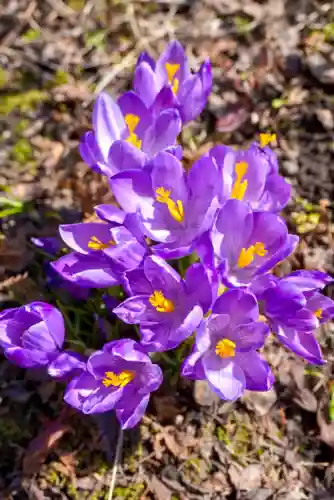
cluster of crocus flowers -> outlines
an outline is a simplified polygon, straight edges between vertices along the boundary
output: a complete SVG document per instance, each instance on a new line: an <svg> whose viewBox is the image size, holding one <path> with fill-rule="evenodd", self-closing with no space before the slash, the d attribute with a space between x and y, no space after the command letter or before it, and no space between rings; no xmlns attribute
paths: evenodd
<svg viewBox="0 0 334 500"><path fill-rule="evenodd" d="M334 316L334 302L320 292L333 279L321 271L296 271L285 277L277 277L273 272L275 266L293 252L298 242L298 237L290 233L279 213L290 200L290 186L279 173L277 157L270 147L275 134L260 134L260 141L240 150L217 144L186 171L182 163L182 148L175 142L183 124L197 117L205 106L212 84L210 63L206 60L196 74L191 72L182 46L175 41L170 43L155 63L147 53L140 55L134 74L133 89L120 96L117 102L104 92L98 97L93 110L93 130L85 134L80 145L81 155L90 167L107 177L117 205L97 205L95 221L59 226L61 240L35 239L35 245L54 255L66 246L67 250L49 268L67 290L89 301L91 289L104 289L102 300L115 321L138 326L132 329L137 341L125 337L101 344L100 349L85 357L66 349L65 325L61 313L52 305L40 301L0 313L0 345L8 359L22 367L45 367L50 376L66 381L65 401L86 414L115 410L123 429L136 426L146 410L151 393L159 388L163 379L162 369L153 361L160 358L154 354L174 349L187 340L188 352L180 369L182 377L207 381L210 388L224 400L235 400L246 391L268 391L275 380L270 367L260 352L270 331L286 347L310 363L324 363L315 332L318 326ZM112 286L116 292L109 296Z"/></svg>

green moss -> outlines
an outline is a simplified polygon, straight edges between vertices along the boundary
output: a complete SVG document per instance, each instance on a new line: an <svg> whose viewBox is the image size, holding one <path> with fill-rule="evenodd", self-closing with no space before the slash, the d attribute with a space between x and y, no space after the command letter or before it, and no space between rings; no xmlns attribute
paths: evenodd
<svg viewBox="0 0 334 500"><path fill-rule="evenodd" d="M325 40L329 42L333 42L334 40L334 22L326 24L323 28L323 32L325 37Z"/></svg>
<svg viewBox="0 0 334 500"><path fill-rule="evenodd" d="M88 49L94 48L99 49L104 49L106 45L105 40L106 33L105 30L94 30L96 31L92 31L85 34L85 44Z"/></svg>
<svg viewBox="0 0 334 500"><path fill-rule="evenodd" d="M236 28L239 34L244 34L248 33L251 29L251 23L249 19L245 17L237 16L236 16L234 20Z"/></svg>
<svg viewBox="0 0 334 500"><path fill-rule="evenodd" d="M128 500L135 500L139 499L141 494L145 488L145 486L143 483L139 483L130 486L126 488L121 487L115 488L114 492L114 496L117 497Z"/></svg>
<svg viewBox="0 0 334 500"><path fill-rule="evenodd" d="M6 71L2 68L0 68L0 89L4 88L6 86L8 79L8 75Z"/></svg>
<svg viewBox="0 0 334 500"><path fill-rule="evenodd" d="M68 83L71 79L71 75L65 71L59 68L56 72L52 79L47 83L46 88L48 88L48 89L64 85Z"/></svg>
<svg viewBox="0 0 334 500"><path fill-rule="evenodd" d="M34 89L23 93L8 94L0 97L0 114L6 115L10 113L15 110L18 110L22 112L30 111L36 108L38 104L47 100L49 95L45 92Z"/></svg>
<svg viewBox="0 0 334 500"><path fill-rule="evenodd" d="M288 100L285 98L274 98L271 103L273 109L279 109L284 106L288 104Z"/></svg>
<svg viewBox="0 0 334 500"><path fill-rule="evenodd" d="M30 143L27 139L23 138L20 138L13 147L11 151L11 155L13 159L22 165L26 165L28 163L32 160L33 160L33 149Z"/></svg>
<svg viewBox="0 0 334 500"><path fill-rule="evenodd" d="M19 135L21 135L28 127L30 123L31 122L27 119L21 119L16 125L14 129L15 133Z"/></svg>
<svg viewBox="0 0 334 500"><path fill-rule="evenodd" d="M27 44L40 38L41 33L42 32L38 29L29 28L21 37L21 40L25 43Z"/></svg>
<svg viewBox="0 0 334 500"><path fill-rule="evenodd" d="M76 11L79 11L83 9L85 5L85 0L68 0L67 3L69 7Z"/></svg>
<svg viewBox="0 0 334 500"><path fill-rule="evenodd" d="M225 427L220 426L216 428L216 432L218 440L223 442L227 445L231 444L230 443L230 440L228 436L228 434L224 428Z"/></svg>

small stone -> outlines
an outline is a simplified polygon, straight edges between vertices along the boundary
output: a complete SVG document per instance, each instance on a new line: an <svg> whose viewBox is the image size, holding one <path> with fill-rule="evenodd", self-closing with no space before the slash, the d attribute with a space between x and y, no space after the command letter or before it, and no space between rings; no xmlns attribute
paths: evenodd
<svg viewBox="0 0 334 500"><path fill-rule="evenodd" d="M294 161L288 160L286 160L282 162L282 167L285 174L289 176L294 176L298 173L299 169L299 165Z"/></svg>
<svg viewBox="0 0 334 500"><path fill-rule="evenodd" d="M318 109L317 108L316 113L317 118L326 130L330 130L334 129L334 120L332 112L328 109Z"/></svg>
<svg viewBox="0 0 334 500"><path fill-rule="evenodd" d="M220 400L218 396L212 391L210 389L206 380L196 380L194 386L194 398L197 404L201 406L211 406L214 402L218 402Z"/></svg>
<svg viewBox="0 0 334 500"><path fill-rule="evenodd" d="M277 395L275 390L273 387L270 391L260 392L246 392L243 398L244 403L246 404L247 408L252 409L256 413L261 416L266 415L271 409L275 403L277 399Z"/></svg>

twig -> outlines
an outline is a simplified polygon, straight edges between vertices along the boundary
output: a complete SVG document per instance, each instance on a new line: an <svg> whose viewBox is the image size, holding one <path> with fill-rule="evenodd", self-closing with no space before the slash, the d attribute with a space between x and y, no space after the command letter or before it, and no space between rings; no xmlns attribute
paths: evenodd
<svg viewBox="0 0 334 500"><path fill-rule="evenodd" d="M112 500L113 496L113 493L115 486L117 471L118 466L123 443L123 430L120 428L118 436L116 450L113 468L112 471L112 475L110 483L108 496L108 500Z"/></svg>

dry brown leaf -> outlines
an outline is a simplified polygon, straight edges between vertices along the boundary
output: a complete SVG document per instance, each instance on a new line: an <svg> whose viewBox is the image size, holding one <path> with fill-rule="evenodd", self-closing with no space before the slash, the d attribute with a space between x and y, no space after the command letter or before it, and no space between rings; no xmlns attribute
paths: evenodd
<svg viewBox="0 0 334 500"><path fill-rule="evenodd" d="M151 491L155 496L156 500L168 500L172 497L172 493L167 487L167 486L158 479L157 476L153 475L151 479L149 481L148 485Z"/></svg>
<svg viewBox="0 0 334 500"><path fill-rule="evenodd" d="M55 447L60 439L67 433L72 431L71 427L62 418L57 420L49 422L39 434L30 442L25 454L23 461L23 470L25 474L33 474L39 471L40 468L46 459L51 450Z"/></svg>

